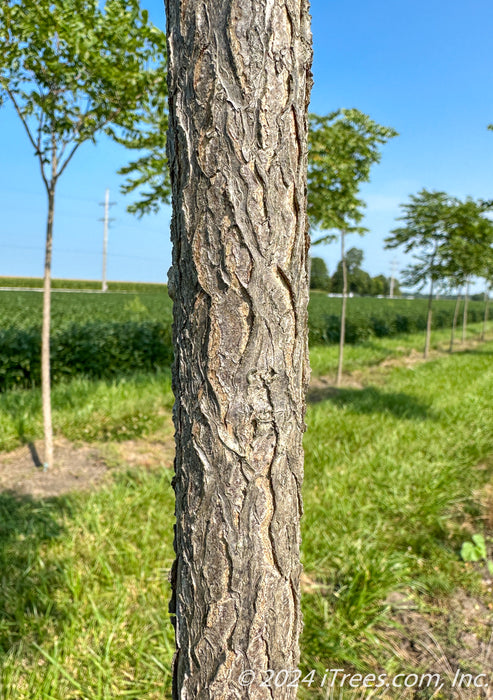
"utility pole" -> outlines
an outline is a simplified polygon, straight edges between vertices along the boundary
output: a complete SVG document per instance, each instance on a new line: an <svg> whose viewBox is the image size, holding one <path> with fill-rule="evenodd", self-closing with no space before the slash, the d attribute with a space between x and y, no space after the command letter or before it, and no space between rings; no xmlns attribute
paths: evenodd
<svg viewBox="0 0 493 700"><path fill-rule="evenodd" d="M105 201L99 204L104 207L104 218L99 220L104 222L103 247L103 258L102 281L102 291L107 292L107 281L106 277L107 257L108 233L109 223L115 219L109 218L109 212L110 206L112 206L116 203L109 201L110 192L108 187L105 193Z"/></svg>
<svg viewBox="0 0 493 700"><path fill-rule="evenodd" d="M391 275L390 284L389 297L393 299L394 293L395 275L397 263L397 261L395 257L392 261L391 266Z"/></svg>

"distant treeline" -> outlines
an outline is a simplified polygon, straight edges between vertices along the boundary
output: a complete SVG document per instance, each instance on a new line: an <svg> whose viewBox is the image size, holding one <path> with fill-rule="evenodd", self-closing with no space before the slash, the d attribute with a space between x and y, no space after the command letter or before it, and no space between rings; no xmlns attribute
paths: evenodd
<svg viewBox="0 0 493 700"><path fill-rule="evenodd" d="M363 260L363 251L357 248L350 248L345 255L348 278L348 293L363 296L389 296L391 292L392 279L381 274L374 277L360 267ZM310 271L310 289L314 290L325 291L329 293L342 294L343 288L343 277L342 262L339 262L333 275L331 277L325 262L321 257L312 257ZM400 293L398 281L394 279L392 294L397 297Z"/></svg>

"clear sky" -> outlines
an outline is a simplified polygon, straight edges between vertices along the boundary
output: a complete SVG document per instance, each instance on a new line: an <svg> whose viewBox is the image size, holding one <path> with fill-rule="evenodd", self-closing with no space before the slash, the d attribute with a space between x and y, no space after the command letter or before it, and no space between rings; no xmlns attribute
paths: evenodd
<svg viewBox="0 0 493 700"><path fill-rule="evenodd" d="M399 251L383 251L383 239L394 226L400 203L423 187L446 191L458 197L493 198L493 132L487 132L487 124L493 121L493 64L491 53L493 6L490 0L404 0L400 2L377 0L313 0L314 76L311 110L321 115L341 107L357 107L380 123L393 127L401 134L383 147L381 163L373 168L372 180L361 192L368 205L365 224L371 231L364 237L352 237L347 242L365 250L363 267L373 274L390 274L391 259L396 258L399 270L408 262ZM104 139L96 146L84 144L59 182L55 224L53 270L54 277L100 279L102 262L102 203L107 186L111 192L113 222L109 237L108 279L119 280L165 281L171 258L169 235L170 210L167 206L158 214L139 219L126 213L125 207L131 201L118 192L121 180L115 171L133 155ZM7 105L0 110L0 275L42 276L46 200L38 169L32 150L13 110ZM153 22L164 29L165 20L162 0L142 0ZM338 261L337 244L313 247L312 254L324 257L332 273Z"/></svg>

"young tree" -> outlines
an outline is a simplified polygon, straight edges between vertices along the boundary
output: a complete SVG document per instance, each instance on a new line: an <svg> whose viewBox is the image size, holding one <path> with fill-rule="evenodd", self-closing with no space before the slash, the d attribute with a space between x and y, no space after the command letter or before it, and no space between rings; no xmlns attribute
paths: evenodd
<svg viewBox="0 0 493 700"><path fill-rule="evenodd" d="M342 377L348 280L345 250L345 238L347 234L355 232L362 234L367 231L362 225L364 201L358 197L360 185L369 180L372 165L379 162L381 157L379 147L398 134L395 130L378 124L368 116L355 109L337 110L326 116L310 115L308 176L308 213L312 228L324 231L338 232L341 244L341 259L343 280L339 356L336 385L340 385ZM315 244L334 240L334 233L329 233L316 240Z"/></svg>
<svg viewBox="0 0 493 700"><path fill-rule="evenodd" d="M487 323L488 325L489 315L490 292L491 290L491 278L487 278L486 283L486 288L484 294L484 299L485 305L484 309L483 324L480 339L482 341L486 340Z"/></svg>
<svg viewBox="0 0 493 700"><path fill-rule="evenodd" d="M394 248L398 246L403 246L406 253L413 251L416 263L404 270L404 282L406 286L417 286L421 288L429 281L427 324L424 357L427 358L429 353L432 322L432 305L434 292L437 285L445 276L444 264L441 256L443 248L449 237L449 221L452 208L459 202L443 192L422 190L416 195L411 195L409 203L400 205L404 212L399 220L403 221L404 225L391 231L390 236L386 238L386 248Z"/></svg>
<svg viewBox="0 0 493 700"><path fill-rule="evenodd" d="M364 295L371 293L371 278L369 274L361 268L363 257L363 251L353 247L346 252L344 263L346 270L348 291L355 294ZM343 293L344 281L343 261L339 261L331 281L332 292Z"/></svg>
<svg viewBox="0 0 493 700"><path fill-rule="evenodd" d="M489 319L489 312L490 294L493 284L493 243L489 249L485 260L483 269L480 276L485 280L485 285L484 300L485 304L483 320L483 325L480 339L483 341L485 340L488 321Z"/></svg>
<svg viewBox="0 0 493 700"><path fill-rule="evenodd" d="M45 252L42 339L42 393L45 441L45 467L52 466L53 449L50 392L50 304L51 270L56 190L59 181L78 149L86 141L95 142L98 135L105 133L114 137L121 131L133 134L152 95L164 93L165 40L163 34L148 23L146 12L139 9L138 0L108 0L102 10L97 0L2 0L0 7L0 39L2 46L0 57L0 102L9 100L21 121L38 162L47 197L46 243Z"/></svg>
<svg viewBox="0 0 493 700"><path fill-rule="evenodd" d="M488 206L471 198L457 202L450 212L447 228L448 232L448 240L442 251L443 264L447 277L455 281L456 286L465 287L463 316L462 343L466 340L467 318L470 280L476 276L482 277L487 276L491 261L493 238L493 223L487 215Z"/></svg>
<svg viewBox="0 0 493 700"><path fill-rule="evenodd" d="M172 574L176 643L173 698L184 700L231 698L296 698L295 687L266 688L262 683L267 669L296 669L299 660L300 598L299 528L303 458L304 393L308 377L307 328L308 276L308 240L306 211L307 109L311 79L311 40L307 0L233 3L228 0L203 0L200 4L166 0L169 51L169 121L168 155L173 193L173 262L168 285L174 301L174 360L175 423L176 559Z"/></svg>

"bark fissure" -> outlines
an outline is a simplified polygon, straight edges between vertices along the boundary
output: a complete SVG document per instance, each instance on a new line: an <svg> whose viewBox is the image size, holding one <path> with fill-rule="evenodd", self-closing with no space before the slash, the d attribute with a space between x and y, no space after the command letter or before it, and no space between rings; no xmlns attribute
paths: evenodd
<svg viewBox="0 0 493 700"><path fill-rule="evenodd" d="M174 663L174 697L183 699L218 698L295 698L296 688L270 688L261 685L266 669L295 669L299 660L298 641L301 625L299 605L299 525L303 467L304 393L309 375L306 332L308 296L306 194L306 112L311 84L311 46L307 0L204 0L198 5L185 0L167 0L170 128L168 152L173 188L173 262L169 288L174 300L174 369L176 452L174 485L176 493L175 563L171 579L174 592L170 609L175 616L177 650ZM256 676L249 686L239 684L240 673L251 668Z"/></svg>

